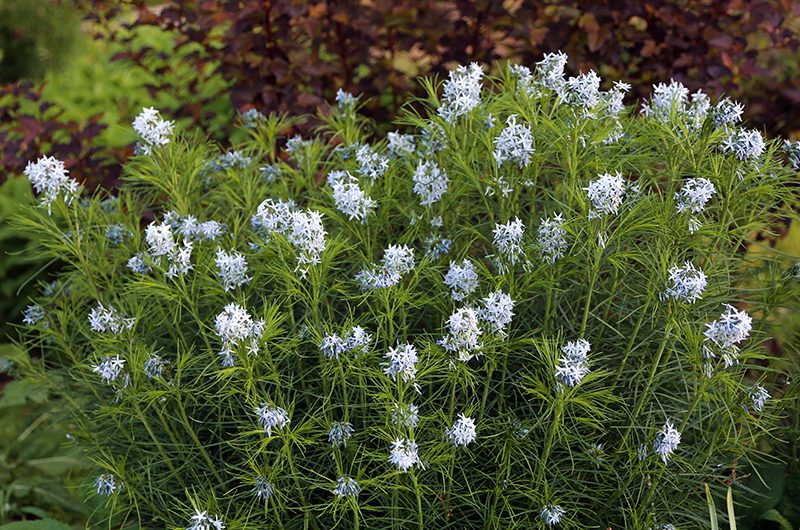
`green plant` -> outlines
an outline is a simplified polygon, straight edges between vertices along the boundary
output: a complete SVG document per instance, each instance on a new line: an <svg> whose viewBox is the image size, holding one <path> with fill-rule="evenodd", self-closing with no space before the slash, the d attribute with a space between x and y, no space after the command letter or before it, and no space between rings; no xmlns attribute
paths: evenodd
<svg viewBox="0 0 800 530"><path fill-rule="evenodd" d="M249 138L224 155L197 136L179 134L153 110L143 113L133 125L141 136L140 155L129 161L117 200L96 193L83 204L56 160L41 159L28 172L46 206L31 209L17 222L38 235L39 252L67 264L57 284L29 311L24 343L43 352L41 361L26 364L29 375L69 401L76 425L73 436L97 466L96 491L109 499L102 517L117 517L115 525L185 528L528 528L533 526L659 528L708 526L704 482L734 481L737 466L760 457L782 410L782 391L766 343L773 312L797 299L791 259L767 248L757 258L743 251L756 233L769 233L790 214L796 172L785 165L779 144L737 124L741 110L730 99L713 103L675 83L659 86L640 115L621 104L628 88L621 82L602 92L594 72L565 78L563 54L550 54L534 69L503 67L501 77L486 79L477 64L454 71L443 88L426 79L427 99L416 101L399 123L408 133L372 138L375 124L358 116L359 100L342 91L317 136L277 141L295 121L282 116L248 113Z"/></svg>
<svg viewBox="0 0 800 530"><path fill-rule="evenodd" d="M64 521L79 522L87 518L86 508L77 494L77 487L86 474L87 462L76 447L65 448L67 429L62 405L57 402L49 402L47 389L31 379L13 381L3 385L0 397L0 524L23 519L57 517ZM14 365L19 362L24 354L10 344L1 344L0 349L0 374L14 372Z"/></svg>

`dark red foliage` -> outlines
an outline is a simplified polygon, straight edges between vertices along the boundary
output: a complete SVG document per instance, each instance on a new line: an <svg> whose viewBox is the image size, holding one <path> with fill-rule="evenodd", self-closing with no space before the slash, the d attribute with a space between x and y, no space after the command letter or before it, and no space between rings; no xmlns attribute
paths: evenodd
<svg viewBox="0 0 800 530"><path fill-rule="evenodd" d="M798 59L793 58L799 43L792 30L800 23L800 3L774 0L692 1L562 1L484 0L473 1L347 0L180 0L155 9L138 2L139 23L156 25L180 33L179 47L200 44L207 54L192 57L201 72L212 61L219 61L219 71L234 84L230 96L238 111L254 107L262 111L312 112L324 101L331 101L338 87L373 99L364 112L381 121L393 116L409 91L418 91L415 75L445 74L449 66L476 60L487 65L507 59L530 66L546 52L560 50L570 55L570 66L576 70L596 69L606 79L622 79L634 85L634 96L645 97L654 82L680 80L693 90L701 88L715 96L725 93L745 103L749 122L778 134L791 131L800 111L800 83ZM201 121L203 117L194 108L185 111Z"/></svg>
<svg viewBox="0 0 800 530"><path fill-rule="evenodd" d="M9 176L21 174L29 161L34 161L41 155L54 156L63 161L71 176L90 187L102 184L110 187L116 182L121 168L119 162L130 154L125 150L113 151L98 145L97 138L106 126L100 123L100 115L89 116L83 123L63 118L64 111L41 99L41 88L26 81L0 86L0 93L13 95L0 108L0 183Z"/></svg>

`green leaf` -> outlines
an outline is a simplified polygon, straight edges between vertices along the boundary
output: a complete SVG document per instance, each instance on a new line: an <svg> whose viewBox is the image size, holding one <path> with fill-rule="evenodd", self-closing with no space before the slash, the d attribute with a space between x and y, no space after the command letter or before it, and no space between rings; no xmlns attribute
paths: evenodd
<svg viewBox="0 0 800 530"><path fill-rule="evenodd" d="M45 520L15 522L0 526L0 530L71 530L69 526L63 523L50 519L43 519Z"/></svg>
<svg viewBox="0 0 800 530"><path fill-rule="evenodd" d="M728 486L727 495L727 506L730 530L737 530L736 519L734 508L732 489Z"/></svg>
<svg viewBox="0 0 800 530"><path fill-rule="evenodd" d="M709 512L711 530L718 530L719 528L718 521L715 504L710 490L708 485L706 482L705 486L706 496Z"/></svg>
<svg viewBox="0 0 800 530"><path fill-rule="evenodd" d="M766 512L760 515L759 520L771 521L777 523L781 530L793 530L791 523L779 512L775 509L771 509Z"/></svg>

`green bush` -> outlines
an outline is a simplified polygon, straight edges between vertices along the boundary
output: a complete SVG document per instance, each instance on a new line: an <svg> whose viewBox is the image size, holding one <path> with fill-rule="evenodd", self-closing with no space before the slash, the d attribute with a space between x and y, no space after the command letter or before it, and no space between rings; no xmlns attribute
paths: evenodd
<svg viewBox="0 0 800 530"><path fill-rule="evenodd" d="M20 226L37 232L41 253L67 263L65 273L28 309L24 343L43 354L25 368L73 404L76 440L97 466L96 492L109 500L98 518L152 528L526 528L538 526L638 528L707 527L706 481L715 487L735 481L739 465L760 459L782 409L783 386L769 367L770 316L795 298L797 287L785 256L767 249L756 259L742 251L755 235L776 229L796 198L795 171L785 165L779 144L737 124L741 110L730 99L714 103L676 83L658 86L641 113L623 106L624 83L601 92L595 73L564 77L565 56L550 54L533 70L509 66L500 78L486 78L476 64L453 71L443 88L425 80L428 98L412 105L387 139L370 136L376 125L358 116L359 100L343 92L316 136L281 140L294 118L247 113L250 138L223 155L197 136L175 133L173 125L148 108L133 123L142 138L115 201L96 193L85 203L56 160L43 158L27 170L44 203L20 218Z"/></svg>

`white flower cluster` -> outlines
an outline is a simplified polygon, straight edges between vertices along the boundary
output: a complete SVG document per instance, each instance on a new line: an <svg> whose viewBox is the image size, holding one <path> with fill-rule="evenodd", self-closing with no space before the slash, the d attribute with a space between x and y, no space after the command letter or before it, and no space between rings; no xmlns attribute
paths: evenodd
<svg viewBox="0 0 800 530"><path fill-rule="evenodd" d="M482 344L478 341L483 332L479 327L479 319L478 314L472 307L465 307L457 310L450 316L448 322L449 334L444 338L437 341L445 350L457 353L457 359L463 362L467 362L481 355Z"/></svg>
<svg viewBox="0 0 800 530"><path fill-rule="evenodd" d="M445 171L434 161L420 161L416 168L413 177L414 185L413 190L420 198L420 206L429 206L440 200L443 195L447 190L449 181Z"/></svg>
<svg viewBox="0 0 800 530"><path fill-rule="evenodd" d="M169 225L174 233L184 237L182 238L197 241L213 241L225 233L226 227L224 224L216 221L210 221L200 222L197 218L192 215L186 215L182 216L173 211L169 211L164 216L164 222Z"/></svg>
<svg viewBox="0 0 800 530"><path fill-rule="evenodd" d="M681 213L689 211L694 214L701 213L716 191L714 184L709 180L705 178L689 178L685 182L680 191L675 194L676 210ZM697 231L701 225L699 220L692 216L689 221L689 230L692 234Z"/></svg>
<svg viewBox="0 0 800 530"><path fill-rule="evenodd" d="M347 171L334 171L329 174L328 180L333 192L333 197L337 208L351 219L358 219L362 224L365 223L368 215L376 206L376 202L371 198L360 188L358 180Z"/></svg>
<svg viewBox="0 0 800 530"><path fill-rule="evenodd" d="M791 142L790 140L785 140L783 145L783 149L787 154L790 163L795 170L800 170L800 141Z"/></svg>
<svg viewBox="0 0 800 530"><path fill-rule="evenodd" d="M506 126L494 140L495 146L494 157L498 167L508 161L516 163L520 168L527 167L534 152L532 131L529 126L517 123L517 115L512 115L507 118Z"/></svg>
<svg viewBox="0 0 800 530"><path fill-rule="evenodd" d="M313 210L299 211L292 202L275 201L268 199L261 203L252 219L252 224L255 229L265 232L269 236L276 234L283 235L294 248L297 255L298 267L310 264L315 265L321 263L321 254L324 250L326 245L326 232L322 223L322 216L320 212ZM300 269L304 276L306 269Z"/></svg>
<svg viewBox="0 0 800 530"><path fill-rule="evenodd" d="M738 362L738 344L748 338L752 327L752 319L747 312L738 310L730 304L724 304L726 309L720 316L720 318L706 325L703 352L707 359L715 358L717 353L721 354L726 369ZM710 365L706 365L706 373L710 376Z"/></svg>
<svg viewBox="0 0 800 530"><path fill-rule="evenodd" d="M605 215L616 215L622 205L626 192L626 182L618 171L615 175L607 174L600 174L596 180L591 181L588 187L584 188L592 205L589 214L589 219L601 218Z"/></svg>
<svg viewBox="0 0 800 530"><path fill-rule="evenodd" d="M687 302L694 302L702 298L703 292L707 284L707 278L703 271L688 261L682 267L677 265L670 268L668 272L669 276L666 292L662 294L663 298Z"/></svg>
<svg viewBox="0 0 800 530"><path fill-rule="evenodd" d="M145 238L149 248L149 254L154 258L159 258L166 257L168 261L169 265L167 272L167 276L171 278L180 275L185 275L192 269L191 260L193 245L188 239L184 239L182 248L175 242L173 232L171 226L166 222L159 224L153 222L145 229Z"/></svg>
<svg viewBox="0 0 800 530"><path fill-rule="evenodd" d="M390 349L384 356L388 362L381 365L385 367L383 372L395 382L400 378L405 382L409 382L414 380L417 372L418 353L415 347L411 343L406 343Z"/></svg>
<svg viewBox="0 0 800 530"><path fill-rule="evenodd" d="M662 460L666 465L672 454L677 448L681 441L681 434L674 426L671 420L666 420L665 424L662 428L656 435L654 443L654 452L660 455Z"/></svg>
<svg viewBox="0 0 800 530"><path fill-rule="evenodd" d="M340 88L336 94L336 102L338 107L340 111L346 114L352 113L355 109L357 105L358 101L358 96L355 96L348 92L347 92Z"/></svg>
<svg viewBox="0 0 800 530"><path fill-rule="evenodd" d="M715 125L718 127L729 125L733 125L740 122L744 111L744 106L740 103L732 100L726 97L718 101L712 111L712 119Z"/></svg>
<svg viewBox="0 0 800 530"><path fill-rule="evenodd" d="M399 283L403 276L414 268L415 263L413 250L405 245L391 245L384 251L384 255L380 266L373 266L363 270L357 274L355 279L361 289L365 291L391 287Z"/></svg>
<svg viewBox="0 0 800 530"><path fill-rule="evenodd" d="M161 377L163 376L163 372L168 364L168 362L158 355L154 354L146 360L144 364L144 371L148 378Z"/></svg>
<svg viewBox="0 0 800 530"><path fill-rule="evenodd" d="M346 447L348 441L353 435L355 431L353 426L350 422L333 421L329 430L328 436L328 440L334 447Z"/></svg>
<svg viewBox="0 0 800 530"><path fill-rule="evenodd" d="M392 442L388 461L394 465L402 472L406 472L414 466L422 467L422 463L419 456L417 443L413 440L402 439L398 438Z"/></svg>
<svg viewBox="0 0 800 530"><path fill-rule="evenodd" d="M98 475L94 483L94 487L98 495L109 496L120 490L124 487L123 483L118 481L115 475L108 473Z"/></svg>
<svg viewBox="0 0 800 530"><path fill-rule="evenodd" d="M506 326L511 322L514 315L513 310L515 303L509 295L501 291L489 293L488 297L483 299L484 307L480 309L478 315L480 319L487 322L491 330L504 336Z"/></svg>
<svg viewBox="0 0 800 530"><path fill-rule="evenodd" d="M286 141L286 150L290 157L297 161L298 163L302 164L305 158L306 152L313 144L313 140L304 140L300 135L296 135Z"/></svg>
<svg viewBox="0 0 800 530"><path fill-rule="evenodd" d="M382 155L376 151L369 145L361 145L356 152L356 160L359 165L357 172L359 175L370 180L374 181L381 177L387 170L389 166L389 160L386 156Z"/></svg>
<svg viewBox="0 0 800 530"><path fill-rule="evenodd" d="M251 491L252 495L261 501L267 501L275 492L274 486L266 477L258 476L255 481Z"/></svg>
<svg viewBox="0 0 800 530"><path fill-rule="evenodd" d="M390 155L396 157L401 157L413 154L416 150L415 139L414 135L410 134L403 134L398 131L393 132L389 132L387 136L388 143L387 148Z"/></svg>
<svg viewBox="0 0 800 530"><path fill-rule="evenodd" d="M135 273L140 274L145 274L151 271L150 267L145 263L144 257L142 253L137 253L129 259L127 263L127 267Z"/></svg>
<svg viewBox="0 0 800 530"><path fill-rule="evenodd" d="M248 354L257 354L259 350L259 345L264 329L265 323L262 319L256 320L241 306L235 303L230 303L224 307L223 311L215 317L215 328L223 343L222 349L219 353L223 366L228 367L235 365L234 349L245 341L250 341L247 348Z"/></svg>
<svg viewBox="0 0 800 530"><path fill-rule="evenodd" d="M654 91L651 100L643 102L641 113L661 123L672 125L674 130L679 130L681 120L685 120L691 132L696 133L700 131L711 107L709 97L700 90L693 94L690 101L689 91L682 83L671 80L670 84L660 83L653 87Z"/></svg>
<svg viewBox="0 0 800 530"><path fill-rule="evenodd" d="M208 515L206 511L202 511L197 510L195 515L190 518L191 524L186 530L223 530L227 527L223 523L222 519L215 515Z"/></svg>
<svg viewBox="0 0 800 530"><path fill-rule="evenodd" d="M450 267L444 278L444 282L450 289L452 299L456 301L462 301L474 292L478 287L478 275L474 268L473 262L465 258L460 265L455 262L450 261Z"/></svg>
<svg viewBox="0 0 800 530"><path fill-rule="evenodd" d="M550 217L541 219L541 223L538 229L537 246L543 260L551 264L555 263L559 259L563 256L568 248L568 244L565 237L567 233L563 227L565 223L560 212Z"/></svg>
<svg viewBox="0 0 800 530"><path fill-rule="evenodd" d="M767 390L762 385L757 383L749 388L748 397L752 404L753 409L758 412L762 412L767 401L771 396Z"/></svg>
<svg viewBox="0 0 800 530"><path fill-rule="evenodd" d="M454 423L452 427L446 430L446 439L457 446L465 447L474 441L477 435L475 422L473 418L469 417L462 413L460 413L458 418Z"/></svg>
<svg viewBox="0 0 800 530"><path fill-rule="evenodd" d="M475 62L467 66L460 65L449 73L449 79L445 83L442 97L443 101L437 112L447 123L452 123L459 117L467 114L480 104L481 90L481 80L483 76L483 68Z"/></svg>
<svg viewBox="0 0 800 530"><path fill-rule="evenodd" d="M132 126L141 139L141 143L137 146L139 151L143 154L148 155L152 154L153 148L169 144L174 128L174 122L161 119L160 112L152 107L147 108L143 108L141 112L134 120Z"/></svg>
<svg viewBox="0 0 800 530"><path fill-rule="evenodd" d="M568 341L562 348L563 355L559 358L559 363L556 367L555 374L557 381L557 385L560 390L564 390L564 384L573 387L577 386L590 371L588 365L588 355L591 349L590 343L584 339L579 339L574 341Z"/></svg>
<svg viewBox="0 0 800 530"><path fill-rule="evenodd" d="M412 403L410 404L404 404L394 403L392 411L391 421L397 428L414 428L418 425L419 419L418 415L419 411L418 407Z"/></svg>
<svg viewBox="0 0 800 530"><path fill-rule="evenodd" d="M40 322L43 322L46 328L48 324L45 319L47 314L45 310L41 306L37 305L30 305L23 311L23 323L29 326L33 326Z"/></svg>
<svg viewBox="0 0 800 530"><path fill-rule="evenodd" d="M523 255L522 239L523 239L525 228L522 222L519 218L515 219L504 224L496 223L493 232L493 244L502 258L510 264L513 265L517 263Z"/></svg>
<svg viewBox="0 0 800 530"><path fill-rule="evenodd" d="M289 417L287 411L280 407L274 406L267 403L262 403L260 407L257 407L255 412L258 416L258 420L268 437L272 437L272 430L275 428L282 429L291 422Z"/></svg>
<svg viewBox="0 0 800 530"><path fill-rule="evenodd" d="M324 336L320 344L320 349L327 358L338 360L340 355L344 355L352 352L356 352L356 357L360 354L366 351L373 337L360 326L355 326L347 331L342 336L331 334Z"/></svg>
<svg viewBox="0 0 800 530"><path fill-rule="evenodd" d="M121 378L123 379L123 386L127 386L127 376L124 369L125 361L118 356L113 357L106 356L101 363L93 367L93 372L99 374L104 383L109 385Z"/></svg>
<svg viewBox="0 0 800 530"><path fill-rule="evenodd" d="M729 154L733 154L740 160L756 159L762 155L766 148L762 134L757 129L748 129L740 128L731 131L723 139L721 146L723 152Z"/></svg>
<svg viewBox="0 0 800 530"><path fill-rule="evenodd" d="M126 329L131 330L135 323L135 318L126 318L117 310L113 306L105 307L102 303L98 302L97 306L91 310L88 317L91 328L97 332L119 334Z"/></svg>
<svg viewBox="0 0 800 530"><path fill-rule="evenodd" d="M254 129L260 124L266 122L266 116L257 109L256 108L252 108L241 114L247 128Z"/></svg>
<svg viewBox="0 0 800 530"><path fill-rule="evenodd" d="M230 169L245 169L252 163L252 158L246 155L241 151L235 150L224 153L206 166L210 169L218 171L222 171Z"/></svg>
<svg viewBox="0 0 800 530"><path fill-rule="evenodd" d="M361 492L361 487L357 481L351 477L347 476L342 476L337 479L337 484L333 491L336 496L340 498L351 497L357 496Z"/></svg>
<svg viewBox="0 0 800 530"><path fill-rule="evenodd" d="M47 206L49 214L53 203L61 195L68 204L81 192L81 187L75 180L68 176L63 162L53 157L42 157L34 163L28 162L24 172L37 194L42 194L41 203Z"/></svg>
<svg viewBox="0 0 800 530"><path fill-rule="evenodd" d="M565 514L565 510L558 505L548 504L541 509L540 514L540 518L544 521L546 525L550 526L554 526L560 523L561 519Z"/></svg>
<svg viewBox="0 0 800 530"><path fill-rule="evenodd" d="M601 79L592 69L589 72L580 74L576 76L568 78L560 96L563 101L572 106L582 108L583 117L595 117L594 111L600 102L601 93L600 88Z"/></svg>
<svg viewBox="0 0 800 530"><path fill-rule="evenodd" d="M127 238L131 236L130 231L122 225L118 224L114 225L107 226L106 231L106 239L113 245L117 245L123 242Z"/></svg>
<svg viewBox="0 0 800 530"><path fill-rule="evenodd" d="M243 255L233 250L229 253L218 247L216 251L215 263L217 267L219 276L223 283L223 287L226 292L239 286L247 284L252 278L247 275L248 269L247 261Z"/></svg>

